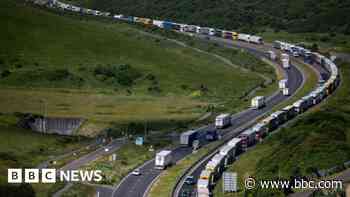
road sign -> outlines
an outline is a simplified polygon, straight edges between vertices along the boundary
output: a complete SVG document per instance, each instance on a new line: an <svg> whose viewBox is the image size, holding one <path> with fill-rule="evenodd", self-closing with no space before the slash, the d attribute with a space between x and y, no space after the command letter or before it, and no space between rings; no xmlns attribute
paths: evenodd
<svg viewBox="0 0 350 197"><path fill-rule="evenodd" d="M237 183L237 173L231 172L224 172L223 175L223 191L226 192L236 192L238 190Z"/></svg>
<svg viewBox="0 0 350 197"><path fill-rule="evenodd" d="M137 137L135 141L135 144L138 145L142 146L144 142L144 138L142 137Z"/></svg>

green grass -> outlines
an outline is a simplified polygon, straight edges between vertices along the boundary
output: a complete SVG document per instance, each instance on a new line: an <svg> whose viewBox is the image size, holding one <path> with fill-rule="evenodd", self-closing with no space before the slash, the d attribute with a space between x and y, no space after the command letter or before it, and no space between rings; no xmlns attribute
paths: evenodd
<svg viewBox="0 0 350 197"><path fill-rule="evenodd" d="M114 185L118 183L132 170L138 166L149 160L154 156L154 152L148 151L149 146L138 146L134 144L130 143L130 144L125 145L115 152L117 156L116 162L111 160L111 155L105 156L83 167L83 169L92 170L102 170L103 176L103 180L97 184L105 184Z"/></svg>
<svg viewBox="0 0 350 197"><path fill-rule="evenodd" d="M0 108L2 112L23 112L42 113L42 104L38 101L45 99L48 105L48 115L53 116L70 116L86 118L90 120L82 130L81 134L92 135L97 133L112 122L139 122L143 121L156 122L167 122L169 126L175 121L187 121L195 119L205 112L208 105L226 104L222 110L233 109L245 104L239 98L253 88L262 83L263 79L254 72L246 72L233 68L225 63L210 55L198 52L190 48L181 46L169 41L145 35L138 29L127 24L119 23L87 17L81 17L54 11L49 11L30 7L21 1L1 0L0 5L0 26L7 26L0 34L0 96ZM247 67L264 68L264 64L248 55L233 50L229 52L236 62L244 62ZM121 69L124 65L128 65L127 69ZM218 86L218 81L224 82Z"/></svg>
<svg viewBox="0 0 350 197"><path fill-rule="evenodd" d="M62 195L62 197L95 197L96 193L94 187L88 185L80 184L75 184L65 192Z"/></svg>
<svg viewBox="0 0 350 197"><path fill-rule="evenodd" d="M316 169L327 169L348 160L350 156L349 138L350 134L349 128L350 116L349 100L350 68L348 63L344 63L340 65L342 76L342 86L325 103L305 114L287 128L283 128L277 133L267 138L264 142L245 154L228 169L232 171L238 172L241 184L241 188L243 188L242 180L247 174L259 178L277 178L278 176L286 178L297 175L308 176ZM235 196L230 194L223 195L220 186L221 180L215 190L216 196ZM243 195L243 192L238 195Z"/></svg>

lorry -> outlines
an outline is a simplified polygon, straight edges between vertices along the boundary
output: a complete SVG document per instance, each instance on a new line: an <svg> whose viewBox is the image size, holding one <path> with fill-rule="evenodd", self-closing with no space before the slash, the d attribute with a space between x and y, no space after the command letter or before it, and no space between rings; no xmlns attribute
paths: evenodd
<svg viewBox="0 0 350 197"><path fill-rule="evenodd" d="M283 87L282 92L284 96L289 96L290 95L289 88L284 88Z"/></svg>
<svg viewBox="0 0 350 197"><path fill-rule="evenodd" d="M238 137L242 139L242 145L243 149L245 149L254 144L255 144L256 140L256 131L250 128L250 129L245 130L245 131L238 136Z"/></svg>
<svg viewBox="0 0 350 197"><path fill-rule="evenodd" d="M217 116L215 120L215 127L218 128L224 128L230 125L231 123L231 118L230 114L222 114L218 116Z"/></svg>
<svg viewBox="0 0 350 197"><path fill-rule="evenodd" d="M163 150L161 151L156 154L155 163L155 169L159 169L162 170L166 168L168 166L172 164L172 151L168 150Z"/></svg>
<svg viewBox="0 0 350 197"><path fill-rule="evenodd" d="M251 107L254 109L259 109L265 106L265 97L263 96L257 96L253 98L251 102Z"/></svg>
<svg viewBox="0 0 350 197"><path fill-rule="evenodd" d="M283 79L279 81L279 88L281 89L288 88L288 80L287 79Z"/></svg>
<svg viewBox="0 0 350 197"><path fill-rule="evenodd" d="M268 55L271 60L276 60L277 57L275 52L273 51L268 51Z"/></svg>
<svg viewBox="0 0 350 197"><path fill-rule="evenodd" d="M290 68L290 66L289 59L282 59L282 67L286 69Z"/></svg>
<svg viewBox="0 0 350 197"><path fill-rule="evenodd" d="M188 130L190 131L183 132L180 136L180 144L184 146L192 146L193 143L196 139L197 141L198 135L198 131L194 130Z"/></svg>
<svg viewBox="0 0 350 197"><path fill-rule="evenodd" d="M238 36L238 40L248 42L250 42L250 37L252 37L248 34L243 34L239 33Z"/></svg>
<svg viewBox="0 0 350 197"><path fill-rule="evenodd" d="M256 44L263 44L263 39L261 37L257 36L249 36L249 42Z"/></svg>

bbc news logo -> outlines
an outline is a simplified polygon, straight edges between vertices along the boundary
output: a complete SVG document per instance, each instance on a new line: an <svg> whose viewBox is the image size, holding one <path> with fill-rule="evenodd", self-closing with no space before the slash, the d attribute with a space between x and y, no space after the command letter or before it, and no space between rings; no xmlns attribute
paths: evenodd
<svg viewBox="0 0 350 197"><path fill-rule="evenodd" d="M56 171L56 169L8 169L8 183L56 183L56 181L65 182L98 182L102 180L102 171L98 170L94 171L78 170Z"/></svg>

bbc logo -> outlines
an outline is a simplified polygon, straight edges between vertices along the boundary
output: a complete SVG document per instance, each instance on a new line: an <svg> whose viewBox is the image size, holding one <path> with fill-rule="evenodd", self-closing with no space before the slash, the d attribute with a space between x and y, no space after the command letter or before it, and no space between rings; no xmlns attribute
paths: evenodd
<svg viewBox="0 0 350 197"><path fill-rule="evenodd" d="M23 183L21 182L28 183L39 183L41 177L41 182L44 183L55 183L56 181L56 169L41 169L39 174L39 169L23 169L25 170L19 169L8 169L8 183Z"/></svg>

